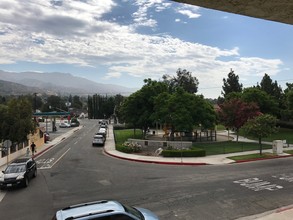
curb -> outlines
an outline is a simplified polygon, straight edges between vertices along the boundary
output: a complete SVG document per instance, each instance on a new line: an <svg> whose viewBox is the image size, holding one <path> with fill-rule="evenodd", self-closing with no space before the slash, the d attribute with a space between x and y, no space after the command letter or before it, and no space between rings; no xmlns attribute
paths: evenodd
<svg viewBox="0 0 293 220"><path fill-rule="evenodd" d="M131 161L137 162L150 163L155 164L172 165L185 165L198 166L205 165L209 165L211 164L204 163L200 163L184 162L174 162L154 161L139 159L127 158L115 155L116 154L112 154L108 152L104 149L104 151L107 155L120 159Z"/></svg>
<svg viewBox="0 0 293 220"><path fill-rule="evenodd" d="M266 160L275 159L284 158L293 157L293 155L287 155L283 156L274 156L267 158L258 158L254 159L240 160L233 162L236 163L243 163L248 162L259 161Z"/></svg>
<svg viewBox="0 0 293 220"><path fill-rule="evenodd" d="M40 151L36 154L33 155L32 158L35 158L39 156L44 153L50 149L54 146L54 145L55 144L51 145L48 147Z"/></svg>

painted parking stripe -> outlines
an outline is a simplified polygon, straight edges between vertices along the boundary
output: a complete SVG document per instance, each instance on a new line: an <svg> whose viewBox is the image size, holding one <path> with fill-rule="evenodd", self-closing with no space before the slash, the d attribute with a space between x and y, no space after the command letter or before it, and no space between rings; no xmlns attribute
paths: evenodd
<svg viewBox="0 0 293 220"><path fill-rule="evenodd" d="M233 183L238 184L240 184L239 185L254 191L256 192L265 190L274 191L279 190L283 188L284 187L270 182L254 177L255 178L250 178L233 181Z"/></svg>
<svg viewBox="0 0 293 220"><path fill-rule="evenodd" d="M284 172L283 174L273 175L272 177L283 181L290 182L290 183L293 182L293 173L285 174Z"/></svg>
<svg viewBox="0 0 293 220"><path fill-rule="evenodd" d="M58 158L57 159L53 158L45 159L41 159L36 161L39 167L37 168L40 169L50 169L65 156L71 148L70 148L65 152Z"/></svg>

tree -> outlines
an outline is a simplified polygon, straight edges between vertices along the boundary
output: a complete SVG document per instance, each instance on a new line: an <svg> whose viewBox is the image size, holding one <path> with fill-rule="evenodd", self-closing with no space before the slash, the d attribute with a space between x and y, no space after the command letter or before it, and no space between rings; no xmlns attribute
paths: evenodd
<svg viewBox="0 0 293 220"><path fill-rule="evenodd" d="M251 88L245 88L243 91L241 98L244 102L250 103L252 102L256 103L259 107L261 112L264 113L275 115L277 115L279 114L279 110L277 101L265 92L258 88L254 87L249 87Z"/></svg>
<svg viewBox="0 0 293 220"><path fill-rule="evenodd" d="M8 131L7 133L7 129L9 126L6 121L8 112L8 106L3 104L0 104L0 142L1 142L6 139L8 138L6 138Z"/></svg>
<svg viewBox="0 0 293 220"><path fill-rule="evenodd" d="M199 83L197 78L192 76L192 73L184 69L182 70L179 68L176 73L177 74L176 78L175 76L171 77L170 75L163 75L163 80L168 86L171 93L176 91L177 88L180 87L187 92L192 94L197 93L198 89L198 85Z"/></svg>
<svg viewBox="0 0 293 220"><path fill-rule="evenodd" d="M289 121L293 120L293 83L286 83L287 87L284 91L284 107L281 111L281 119L285 121Z"/></svg>
<svg viewBox="0 0 293 220"><path fill-rule="evenodd" d="M76 95L72 97L72 99L71 104L72 102L71 106L72 108L81 109L82 109L83 105L83 103L81 101L79 96Z"/></svg>
<svg viewBox="0 0 293 220"><path fill-rule="evenodd" d="M260 84L260 89L264 91L269 95L273 97L279 102L282 97L282 89L278 84L276 80L274 83L268 74L265 74Z"/></svg>
<svg viewBox="0 0 293 220"><path fill-rule="evenodd" d="M153 124L154 120L153 114L154 112L154 101L155 97L162 93L167 91L167 84L163 82L152 81L151 79L144 79L144 85L141 89L136 92L132 94L122 102L122 104L119 109L120 120L124 121L132 125L132 126L142 128L145 135L148 128Z"/></svg>
<svg viewBox="0 0 293 220"><path fill-rule="evenodd" d="M42 108L42 112L56 111L60 111L61 108L63 111L67 111L68 110L66 106L64 101L63 101L61 97L53 95L52 95L48 97L45 104L44 104Z"/></svg>
<svg viewBox="0 0 293 220"><path fill-rule="evenodd" d="M225 98L229 93L236 92L241 92L242 90L243 85L239 83L239 79L238 75L236 75L232 69L231 69L227 79L224 78L223 80L223 84L225 84L222 86L223 92L222 90L222 94Z"/></svg>
<svg viewBox="0 0 293 220"><path fill-rule="evenodd" d="M154 111L155 119L168 124L171 128L171 138L174 138L174 131L188 132L192 132L194 127L201 124L203 128L214 128L215 123L216 119L216 115L213 106L201 96L189 93L185 91L181 88L178 88L175 93L171 94L166 92L162 93L156 97L155 102L155 106Z"/></svg>
<svg viewBox="0 0 293 220"><path fill-rule="evenodd" d="M256 103L248 103L243 101L239 99L231 99L226 101L218 107L221 107L218 111L219 119L227 128L234 129L236 130L237 137L237 141L238 141L238 137L239 129L246 123L248 119L254 118L256 116L260 114L259 108Z"/></svg>
<svg viewBox="0 0 293 220"><path fill-rule="evenodd" d="M249 119L245 125L243 126L244 132L247 134L245 135L249 135L258 139L259 143L260 155L262 155L262 138L270 136L272 134L277 132L278 130L276 126L277 119L273 116L268 114L262 114L252 119Z"/></svg>
<svg viewBox="0 0 293 220"><path fill-rule="evenodd" d="M4 119L1 123L1 136L2 140L8 139L14 142L20 143L26 141L29 134L34 133L36 126L35 122L32 118L32 106L31 101L26 98L22 97L21 97L17 99L13 99L8 102L8 104L7 108L1 108L1 113L5 114L4 115Z"/></svg>

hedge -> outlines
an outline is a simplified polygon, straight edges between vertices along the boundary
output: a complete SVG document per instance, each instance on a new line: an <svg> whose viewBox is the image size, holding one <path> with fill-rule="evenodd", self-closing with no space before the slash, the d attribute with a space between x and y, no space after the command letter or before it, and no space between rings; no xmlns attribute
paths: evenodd
<svg viewBox="0 0 293 220"><path fill-rule="evenodd" d="M124 146L117 146L116 144L116 150L120 151L121 152L128 153L132 153L133 152L131 148Z"/></svg>
<svg viewBox="0 0 293 220"><path fill-rule="evenodd" d="M205 150L193 148L192 149L176 150L163 150L161 154L164 157L202 157L206 156L206 154Z"/></svg>

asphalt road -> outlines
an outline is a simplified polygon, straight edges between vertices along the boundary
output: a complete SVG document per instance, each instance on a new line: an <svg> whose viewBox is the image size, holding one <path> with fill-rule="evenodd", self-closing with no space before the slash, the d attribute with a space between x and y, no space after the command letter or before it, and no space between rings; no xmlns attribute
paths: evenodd
<svg viewBox="0 0 293 220"><path fill-rule="evenodd" d="M293 158L270 160L247 163L215 166L179 166L141 163L122 160L104 155L102 147L92 147L91 143L93 135L97 129L97 120L83 120L84 128L80 130L36 159L39 168L37 177L31 181L29 187L8 190L0 205L1 219L37 220L44 219L51 219L56 211L69 205L90 201L105 199L114 199L125 203L150 209L154 212L163 220L187 220L202 219L206 220L229 219L234 219L267 211L292 204L293 176L292 166Z"/></svg>

